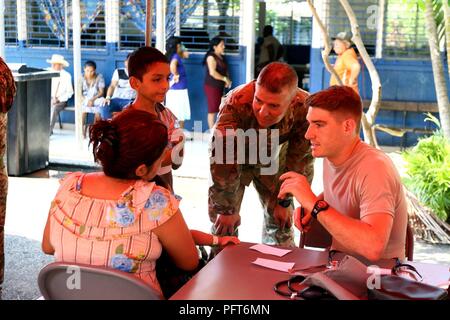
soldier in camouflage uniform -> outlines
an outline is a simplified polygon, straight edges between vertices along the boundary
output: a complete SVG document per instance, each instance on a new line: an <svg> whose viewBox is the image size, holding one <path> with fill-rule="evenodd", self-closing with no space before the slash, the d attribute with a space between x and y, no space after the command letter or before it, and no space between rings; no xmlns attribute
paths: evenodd
<svg viewBox="0 0 450 320"><path fill-rule="evenodd" d="M8 183L8 178L5 163L6 140L7 134L7 111L11 108L16 90L14 79L10 70L1 57L0 58L0 299L1 297L1 286L3 282L4 274L4 229L6 210L6 202Z"/></svg>
<svg viewBox="0 0 450 320"><path fill-rule="evenodd" d="M277 197L280 186L279 176L288 171L293 171L306 175L311 183L313 175L313 160L309 143L304 136L308 127L306 119L307 110L303 104L309 93L297 88L298 80L296 73L291 67L284 63L274 62L264 68L256 81L240 86L228 94L222 107L215 128L211 148L211 169L212 184L209 190L209 216L213 224L212 232L219 235L236 234L240 221L240 207L245 188L252 182L259 195L264 212L263 243L294 246L293 231L291 227L293 206L291 198L281 203ZM267 137L267 149L277 163L277 169L270 174L265 174L262 169L268 167L267 162L263 164L262 158L258 157L256 163L249 160L253 154L258 153L257 149L264 133ZM258 142L248 139L244 141L237 138L238 134L231 133L239 129L247 132L256 130ZM228 144L229 149L234 151L232 161L218 161L218 149L224 155ZM245 161L240 161L236 151L239 147L238 143L245 143ZM279 133L279 143L270 138ZM230 141L234 143L231 148Z"/></svg>

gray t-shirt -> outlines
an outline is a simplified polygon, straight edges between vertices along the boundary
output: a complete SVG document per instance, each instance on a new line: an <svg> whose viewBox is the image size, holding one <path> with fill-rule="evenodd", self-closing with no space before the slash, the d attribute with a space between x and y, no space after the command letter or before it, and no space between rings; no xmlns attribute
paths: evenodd
<svg viewBox="0 0 450 320"><path fill-rule="evenodd" d="M383 260L397 257L403 259L405 255L406 227L408 218L406 201L400 177L391 159L381 151L360 141L347 161L339 166L333 166L326 158L323 165L324 198L334 209L347 216L361 220L365 217L372 214L387 214L393 217L393 225L387 246L382 256ZM332 248L341 251L346 251L343 247L333 239Z"/></svg>

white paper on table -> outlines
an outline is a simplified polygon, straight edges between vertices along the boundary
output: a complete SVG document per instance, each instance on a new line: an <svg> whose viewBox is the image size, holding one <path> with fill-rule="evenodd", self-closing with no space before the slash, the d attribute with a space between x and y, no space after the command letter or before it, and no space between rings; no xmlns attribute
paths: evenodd
<svg viewBox="0 0 450 320"><path fill-rule="evenodd" d="M277 248L262 244L257 244L249 248L258 251L265 254L275 255L276 256L281 257L292 251L292 250L285 249L281 249Z"/></svg>
<svg viewBox="0 0 450 320"><path fill-rule="evenodd" d="M293 268L295 264L294 262L282 262L268 259L258 258L256 260L251 263L253 263L258 265L264 267L268 268L285 272L289 272L289 270Z"/></svg>

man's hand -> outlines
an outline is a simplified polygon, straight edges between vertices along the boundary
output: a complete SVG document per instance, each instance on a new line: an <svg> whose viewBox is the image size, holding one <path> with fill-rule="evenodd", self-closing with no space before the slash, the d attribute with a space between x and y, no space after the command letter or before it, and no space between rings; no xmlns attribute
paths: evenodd
<svg viewBox="0 0 450 320"><path fill-rule="evenodd" d="M111 99L109 98L105 98L103 102L103 106L109 106L111 101Z"/></svg>
<svg viewBox="0 0 450 320"><path fill-rule="evenodd" d="M304 216L302 216L301 211L302 207L299 207L295 209L294 214L294 223L298 230L302 232L307 232L310 230L311 226L312 217L310 212L306 210L304 210Z"/></svg>
<svg viewBox="0 0 450 320"><path fill-rule="evenodd" d="M278 198L282 199L286 197L288 194L292 194L296 199L307 211L311 211L315 204L318 199L312 191L309 183L306 177L293 171L283 174L280 178L283 182L281 186L279 191Z"/></svg>
<svg viewBox="0 0 450 320"><path fill-rule="evenodd" d="M216 230L216 234L220 236L230 235L234 234L235 228L240 225L241 221L240 215L237 213L230 215L224 215L218 214L214 226Z"/></svg>
<svg viewBox="0 0 450 320"><path fill-rule="evenodd" d="M89 107L93 107L94 105L94 101L96 100L92 99L89 99L87 105Z"/></svg>
<svg viewBox="0 0 450 320"><path fill-rule="evenodd" d="M291 206L285 208L277 204L275 208L274 209L274 220L277 225L279 225L281 230L285 229L286 228L290 228L292 225L292 211L293 211Z"/></svg>

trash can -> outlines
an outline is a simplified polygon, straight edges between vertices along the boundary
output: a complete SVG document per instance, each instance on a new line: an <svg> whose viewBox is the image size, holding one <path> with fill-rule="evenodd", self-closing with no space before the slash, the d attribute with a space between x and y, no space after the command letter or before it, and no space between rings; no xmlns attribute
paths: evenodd
<svg viewBox="0 0 450 320"><path fill-rule="evenodd" d="M51 93L51 77L59 77L59 73L54 71L49 71L23 66L17 70L13 70L13 74L17 89L16 95L13 106L8 114L7 160L8 174L12 176L18 176L45 168L48 164L49 156L50 107Z"/></svg>

